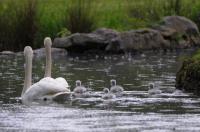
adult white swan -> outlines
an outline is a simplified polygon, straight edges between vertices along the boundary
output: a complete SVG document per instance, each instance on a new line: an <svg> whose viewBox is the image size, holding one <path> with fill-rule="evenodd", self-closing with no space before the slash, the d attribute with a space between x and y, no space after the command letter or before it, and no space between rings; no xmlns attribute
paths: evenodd
<svg viewBox="0 0 200 132"><path fill-rule="evenodd" d="M51 54L51 50L52 42L50 37L46 37L44 40L44 44L46 55L46 62L45 73L45 77L51 77L52 60ZM67 82L64 78L60 77L56 78L55 80L62 85L67 88L68 92L70 92L69 86Z"/></svg>
<svg viewBox="0 0 200 132"><path fill-rule="evenodd" d="M62 86L64 85L60 83L54 79L49 77L46 77L42 79L38 82L32 85L32 64L33 52L31 47L30 46L26 46L24 49L25 63L25 75L24 86L21 94L22 100L22 102L26 103L27 102L37 100L42 100L47 97L53 97L59 93L67 92L67 91L66 87Z"/></svg>

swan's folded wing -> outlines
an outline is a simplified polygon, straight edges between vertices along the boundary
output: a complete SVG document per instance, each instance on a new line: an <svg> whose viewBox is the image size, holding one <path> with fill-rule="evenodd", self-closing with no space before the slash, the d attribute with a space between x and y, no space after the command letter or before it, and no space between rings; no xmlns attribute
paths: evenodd
<svg viewBox="0 0 200 132"><path fill-rule="evenodd" d="M64 86L64 87L69 88L69 85L65 79L61 77L59 77L55 79L57 82Z"/></svg>
<svg viewBox="0 0 200 132"><path fill-rule="evenodd" d="M24 97L25 98L31 100L38 99L42 97L43 96L47 96L52 95L52 96L56 94L56 93L63 92L67 92L67 89L60 84L56 81L55 80L55 79L49 77L45 77L47 78L44 78L38 82L34 84L25 92Z"/></svg>
<svg viewBox="0 0 200 132"><path fill-rule="evenodd" d="M39 81L38 84L41 88L41 91L49 93L52 93L65 92L67 91L66 87L65 87L54 79L49 77L45 78Z"/></svg>

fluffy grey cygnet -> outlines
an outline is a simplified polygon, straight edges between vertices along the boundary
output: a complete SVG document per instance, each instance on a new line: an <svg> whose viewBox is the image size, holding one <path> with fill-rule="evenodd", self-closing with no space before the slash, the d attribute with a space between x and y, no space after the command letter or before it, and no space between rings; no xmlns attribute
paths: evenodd
<svg viewBox="0 0 200 132"><path fill-rule="evenodd" d="M112 79L113 80L110 80L111 85L110 92L113 93L122 93L124 91L123 87L120 86L116 84L116 80Z"/></svg>
<svg viewBox="0 0 200 132"><path fill-rule="evenodd" d="M76 86L73 91L74 93L81 94L85 93L87 90L84 86L81 85L81 81L79 80L76 81Z"/></svg>
<svg viewBox="0 0 200 132"><path fill-rule="evenodd" d="M110 92L108 88L104 88L103 90L104 94L102 97L104 99L112 99L117 97L113 94L111 93Z"/></svg>
<svg viewBox="0 0 200 132"><path fill-rule="evenodd" d="M155 89L154 83L149 83L149 88L148 93L152 95L155 94L161 94L162 92L160 89L156 88Z"/></svg>

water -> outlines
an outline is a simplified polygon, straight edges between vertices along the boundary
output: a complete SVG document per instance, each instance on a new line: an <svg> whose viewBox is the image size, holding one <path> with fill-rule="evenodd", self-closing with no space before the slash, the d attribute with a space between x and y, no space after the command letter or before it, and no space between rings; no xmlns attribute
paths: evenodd
<svg viewBox="0 0 200 132"><path fill-rule="evenodd" d="M91 89L91 95L86 98L75 98L69 101L58 103L54 102L49 104L45 103L29 106L23 105L19 97L20 97L23 86L24 72L24 59L22 54L8 56L4 55L0 55L0 84L1 88L0 97L0 131L12 132L15 131L58 131L81 132L86 132L90 131L99 132L119 132L123 131L132 132L152 132L169 132L173 131L177 132L200 131L200 99L192 94L180 92L173 93L175 82L175 75L181 64L179 60L180 56L191 54L191 51L184 51L179 54L175 53L160 54L146 53L142 55L130 56L132 55L122 56L98 56L76 57L68 57L60 55L54 56L53 73L54 78L60 76L65 77L73 90L76 80L82 80L83 84ZM116 79L118 84L124 87L126 91L123 96L115 99L108 100L104 100L100 97L103 95L102 91L104 87L109 87L110 79ZM37 57L35 56L33 64L33 81L36 82L43 77L44 71L44 58ZM162 95L153 96L148 94L148 83L153 83L163 91Z"/></svg>

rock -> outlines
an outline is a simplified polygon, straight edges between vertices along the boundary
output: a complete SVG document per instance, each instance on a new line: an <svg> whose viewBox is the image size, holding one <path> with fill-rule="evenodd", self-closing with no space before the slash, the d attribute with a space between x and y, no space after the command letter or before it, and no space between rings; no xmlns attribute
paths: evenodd
<svg viewBox="0 0 200 132"><path fill-rule="evenodd" d="M81 52L87 51L92 49L99 50L107 52L115 52L113 53L125 52L129 50L146 50L157 49L161 49L165 47L169 47L169 46L168 42L164 40L163 36L157 31L152 29L134 30L120 33L114 30L102 28L103 29L98 29L95 31L91 33L87 34L81 33L77 33L65 38L56 38L53 45L54 47L65 48L70 51Z"/></svg>
<svg viewBox="0 0 200 132"><path fill-rule="evenodd" d="M158 26L160 27L156 27L155 30L159 31L164 38L166 39L170 39L172 36L172 38L177 35L177 31L175 29L166 27L164 26Z"/></svg>
<svg viewBox="0 0 200 132"><path fill-rule="evenodd" d="M68 37L64 38L57 38L54 40L53 47L62 48L64 48L71 52L75 52L82 53L88 50L94 49L96 50L100 50L104 49L107 44L107 41L101 36L97 34L93 33L87 33L89 34L83 33L76 33Z"/></svg>
<svg viewBox="0 0 200 132"><path fill-rule="evenodd" d="M119 32L116 31L116 30L104 28L99 28L101 29L98 29L92 33L102 36L107 42L108 43L112 43L112 41L116 41L114 40L118 37L119 33Z"/></svg>
<svg viewBox="0 0 200 132"><path fill-rule="evenodd" d="M135 30L124 32L123 31L120 35L120 48L123 48L125 50L151 50L162 49L169 46L169 44L164 39L162 35L158 31L150 29L145 29L141 30Z"/></svg>
<svg viewBox="0 0 200 132"><path fill-rule="evenodd" d="M178 16L169 16L164 18L161 24L150 28L138 30L134 30L122 32L118 32L114 30L110 29L102 28L96 30L96 31L89 33L75 33L70 36L62 38L56 38L53 43L53 46L57 48L64 48L70 52L80 53L84 53L90 51L95 51L95 53L99 52L106 52L119 53L129 51L153 50L157 50L161 49L165 50L170 49L187 48L192 46L196 46L200 45L199 30L195 23L188 19L184 17Z"/></svg>
<svg viewBox="0 0 200 132"><path fill-rule="evenodd" d="M193 46L200 45L199 40L200 40L199 35L199 30L196 24L190 20L184 17L180 16L168 16L164 18L163 19L160 25L157 25L153 27L152 28L159 31L161 33L165 40L166 40L170 41L171 45L170 47L173 48L187 48ZM183 40L185 41L182 41ZM179 42L180 41L182 42ZM173 45L174 44L176 45Z"/></svg>
<svg viewBox="0 0 200 132"><path fill-rule="evenodd" d="M54 41L53 46L59 48L64 48L68 50L73 52L74 51L83 52L89 50L100 50L104 51L105 47L110 43L112 42L114 38L118 35L118 32L114 31L114 30L102 28L103 29L98 29L95 31L91 33L76 33L68 37L62 38L56 38Z"/></svg>
<svg viewBox="0 0 200 132"><path fill-rule="evenodd" d="M197 95L200 95L200 64L200 50L198 50L192 57L184 59L184 61L181 67L177 73L176 76L176 88L182 90L189 92L192 92Z"/></svg>
<svg viewBox="0 0 200 132"><path fill-rule="evenodd" d="M123 51L124 51L123 45L120 43L120 33L116 31L111 29L101 28L102 29L97 29L94 33L98 34L104 37L107 43L107 45L104 50L107 52L118 53L122 52Z"/></svg>
<svg viewBox="0 0 200 132"><path fill-rule="evenodd" d="M65 48L65 49L71 46L72 45L71 40L70 41L71 36L67 37L57 38L55 38L53 42L53 46L57 48Z"/></svg>
<svg viewBox="0 0 200 132"><path fill-rule="evenodd" d="M165 28L170 28L174 30L179 33L184 34L193 35L197 35L199 34L199 30L196 24L189 19L186 18L181 16L168 16L164 18L163 21L162 26L167 27Z"/></svg>
<svg viewBox="0 0 200 132"><path fill-rule="evenodd" d="M74 34L71 38L71 42L74 44L71 46L75 45L88 46L86 45L93 44L101 44L105 43L105 39L101 36L97 34L91 33L87 34L81 33L83 34L78 33Z"/></svg>
<svg viewBox="0 0 200 132"><path fill-rule="evenodd" d="M195 59L188 59L184 61L182 66L178 72L177 71L176 78L176 88L182 90L183 90L190 92L194 92L192 93L200 95L200 80L199 82L200 78L200 61Z"/></svg>

